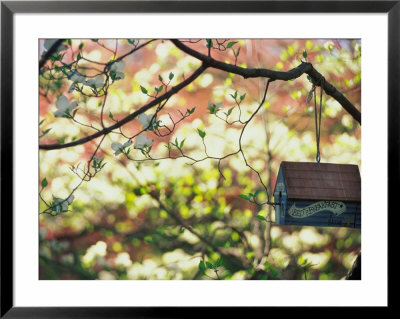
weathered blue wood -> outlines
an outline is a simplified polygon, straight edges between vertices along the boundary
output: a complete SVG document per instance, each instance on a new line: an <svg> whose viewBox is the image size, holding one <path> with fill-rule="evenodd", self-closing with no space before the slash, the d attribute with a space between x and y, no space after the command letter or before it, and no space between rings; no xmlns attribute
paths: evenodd
<svg viewBox="0 0 400 319"><path fill-rule="evenodd" d="M285 200L285 199L279 203L282 205L277 205L275 209L276 215L276 223L282 225L318 226L323 227L342 227L361 228L361 208L359 203L351 203L347 202L343 203L347 209L338 215L328 209L321 210L314 213L309 211L309 208L321 202L312 201L301 201ZM303 213L307 211L311 215L303 218L291 216L289 212L294 205L297 210ZM323 202L328 205L333 202L328 201Z"/></svg>
<svg viewBox="0 0 400 319"><path fill-rule="evenodd" d="M338 215L327 209L319 211L307 217L303 218L297 218L290 216L289 212L290 208L294 205L300 209L309 207L316 203L312 201L287 201L287 210L285 211L284 222L287 225L304 225L317 226L342 227L361 228L361 223L359 203L351 203L347 202L343 203L347 209ZM326 203L330 203L328 200Z"/></svg>

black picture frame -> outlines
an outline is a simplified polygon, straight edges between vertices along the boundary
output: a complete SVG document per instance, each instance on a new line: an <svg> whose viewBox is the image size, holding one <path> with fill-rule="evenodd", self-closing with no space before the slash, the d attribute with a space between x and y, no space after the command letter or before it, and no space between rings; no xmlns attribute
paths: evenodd
<svg viewBox="0 0 400 319"><path fill-rule="evenodd" d="M13 19L14 13L115 13L138 12L177 13L200 12L210 13L237 12L254 13L258 12L281 13L388 13L388 135L388 208L388 219L392 220L389 211L394 206L396 186L399 179L399 146L400 142L398 121L399 117L400 67L399 59L400 53L400 0L394 1L1 1L1 8L1 197L1 212L0 216L1 228L1 318L137 318L160 318L191 317L195 314L190 307L151 308L137 307L15 307L13 301L13 201L8 199L13 198L13 116L11 110L13 106ZM226 314L227 309L221 307L212 310L208 309L196 310L196 315L203 315L203 310L213 316ZM304 314L310 309L290 307L290 310L297 315ZM246 309L236 309L234 313L239 314ZM395 224L388 222L388 227ZM388 237L388 248L391 243ZM390 308L390 297L388 303Z"/></svg>

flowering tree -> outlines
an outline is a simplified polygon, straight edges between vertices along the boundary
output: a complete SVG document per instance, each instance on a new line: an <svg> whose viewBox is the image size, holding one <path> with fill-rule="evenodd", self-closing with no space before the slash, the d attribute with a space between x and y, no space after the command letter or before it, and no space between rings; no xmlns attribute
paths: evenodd
<svg viewBox="0 0 400 319"><path fill-rule="evenodd" d="M158 40L48 39L40 42L41 50L39 65L40 91L40 180L41 256L44 267L68 267L72 278L212 278L216 279L243 278L308 278L317 257L305 254L308 249L295 249L289 245L289 253L280 250L279 238L288 238L293 235L282 234L282 228L274 227L274 202L271 192L280 160L309 160L319 154L319 140L330 146L320 151L324 159L359 163L360 111L360 43L350 40L333 41L319 40ZM300 237L314 237L316 245L341 242L338 229L316 231L306 227L299 232ZM344 230L351 233L353 240L345 254L352 258L359 250L359 230ZM96 242L83 250L74 246L89 235L96 234ZM180 263L179 270L168 266L168 252L174 263ZM316 271L316 275L337 276L325 271ZM316 124L317 130L317 144L312 140ZM67 242L70 247L58 248L60 242ZM181 264L191 259L190 267ZM344 270L349 265L341 261Z"/></svg>

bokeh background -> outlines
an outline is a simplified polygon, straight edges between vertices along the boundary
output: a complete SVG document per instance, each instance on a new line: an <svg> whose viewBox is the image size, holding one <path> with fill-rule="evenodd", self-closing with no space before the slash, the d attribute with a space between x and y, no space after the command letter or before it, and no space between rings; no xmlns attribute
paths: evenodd
<svg viewBox="0 0 400 319"><path fill-rule="evenodd" d="M274 224L274 210L269 206L258 206L243 199L239 195L258 192L260 203L268 197L255 172L250 169L239 155L230 157L221 162L221 173L215 160L206 160L194 164L187 159L168 159L141 162L128 160L124 155L115 156L110 143L127 141L119 134L108 134L97 155L104 156L105 167L89 182L83 183L74 193L74 200L67 212L55 215L39 214L39 278L45 280L103 279L108 280L165 279L206 280L225 279L294 280L303 279L320 280L343 279L361 249L361 233L360 229L342 228L283 226ZM259 105L267 79L244 79L240 76L209 68L192 83L171 98L159 118L166 123L172 118L179 119L180 113L195 107L195 112L179 124L170 135L160 138L148 131L145 135L154 140L151 153L155 158L168 156L167 142L185 139L183 149L194 158L204 158L204 146L197 130L206 131L205 142L209 156L221 157L237 150L241 126L228 124L209 113L208 103L222 103L222 114L236 105L230 94L246 94L241 106L243 118L249 117ZM316 150L314 106L305 102L312 85L304 74L296 80L271 82L263 108L246 128L242 143L248 161L260 175L272 196L280 161L315 161ZM307 60L333 85L361 110L361 41L349 39L230 39L219 43L236 42L231 48L219 51L217 39L211 54L215 59L245 67L255 67L286 71L298 66L304 58L303 51L307 51ZM202 63L182 52L167 40L156 40L124 59L124 78L113 83L109 88L104 112L113 116L103 118L107 127L152 100L140 87L151 89L160 85L159 74L164 80L173 72L172 87L186 78ZM79 122L99 128L102 97L90 97L76 91L68 92L72 82L60 71L62 63L56 60L47 62L48 70L39 76L40 134L50 129L40 140L40 144L66 143L94 133L92 128L55 116L57 98L62 95L79 104L75 117ZM321 162L356 164L361 168L361 127L335 100L324 94L323 99L321 138ZM40 150L39 185L45 177L48 183L41 193L43 199L66 198L80 181L70 168L88 162L96 147L95 140L85 144L58 150ZM87 75L95 74L97 66L129 51L135 43L143 43L147 40L119 39L67 39L62 61L69 64L79 54L86 59L79 62ZM185 44L207 55L206 40L193 40ZM141 124L135 120L122 127L127 136L140 130ZM140 159L143 155L132 147L131 156ZM236 120L239 114L236 107L228 118ZM44 38L40 43L40 55L46 50ZM39 211L45 210L47 206L39 199ZM272 222L263 220L258 216L264 216Z"/></svg>

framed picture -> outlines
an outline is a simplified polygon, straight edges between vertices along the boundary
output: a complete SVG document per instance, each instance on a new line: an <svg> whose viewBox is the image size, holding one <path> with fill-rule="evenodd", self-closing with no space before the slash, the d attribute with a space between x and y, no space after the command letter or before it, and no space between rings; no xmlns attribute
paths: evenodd
<svg viewBox="0 0 400 319"><path fill-rule="evenodd" d="M199 313L223 313L227 307L298 307L388 306L388 244L389 204L393 202L394 183L398 182L398 129L399 25L400 5L398 1L93 1L71 2L55 1L1 2L1 318L43 317L114 318L191 316L194 306Z"/></svg>

